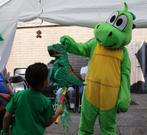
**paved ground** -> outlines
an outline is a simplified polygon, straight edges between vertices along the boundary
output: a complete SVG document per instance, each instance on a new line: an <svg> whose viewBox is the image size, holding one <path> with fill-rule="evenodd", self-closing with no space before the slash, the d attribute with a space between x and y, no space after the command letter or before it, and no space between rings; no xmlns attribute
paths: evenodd
<svg viewBox="0 0 147 135"><path fill-rule="evenodd" d="M124 113L118 114L117 118L118 128L118 135L147 135L147 94L132 94L132 100L134 101L133 105L132 105L127 113ZM79 113L72 113L71 116L72 120L70 128L67 134L65 135L77 135L78 127L79 123L80 115ZM62 125L57 125L53 124L52 126L46 129L45 135L64 135L64 134L63 130ZM94 135L100 135L100 132L98 122L96 122L95 127L95 131Z"/></svg>

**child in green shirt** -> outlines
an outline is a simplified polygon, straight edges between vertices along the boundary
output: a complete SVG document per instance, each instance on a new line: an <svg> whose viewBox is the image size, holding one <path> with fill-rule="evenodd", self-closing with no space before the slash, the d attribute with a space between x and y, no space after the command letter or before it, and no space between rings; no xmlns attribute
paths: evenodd
<svg viewBox="0 0 147 135"><path fill-rule="evenodd" d="M37 63L30 65L27 69L25 75L26 80L29 85L29 89L18 92L12 97L11 101L7 104L6 108L6 112L3 121L3 135L8 134L8 130L11 122L12 115L14 115L14 121L12 124L12 135L43 135L46 126L50 126L56 119L59 115L63 113L63 110L60 108L57 109L55 113L54 112L51 101L41 93L42 89L48 84L48 70L46 65L42 63Z"/></svg>

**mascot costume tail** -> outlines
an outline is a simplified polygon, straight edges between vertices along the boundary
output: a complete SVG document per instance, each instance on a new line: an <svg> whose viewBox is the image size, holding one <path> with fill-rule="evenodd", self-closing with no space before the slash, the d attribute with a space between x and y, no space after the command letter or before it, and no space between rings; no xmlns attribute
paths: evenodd
<svg viewBox="0 0 147 135"><path fill-rule="evenodd" d="M67 52L87 57L89 57L88 68L88 72L86 78L86 84L82 100L81 116L80 123L79 131L78 135L89 135L93 134L94 125L98 115L101 132L102 135L117 135L116 130L116 117L117 111L122 112L126 112L130 105L131 100L130 93L130 65L131 67L129 56L126 48L124 47L131 41L132 35L132 30L134 27L133 20L135 19L135 15L129 11L126 3L124 3L124 9L114 12L106 21L99 24L95 27L94 32L95 37L85 43L77 43L75 40L68 36L61 37L60 42L65 45Z"/></svg>

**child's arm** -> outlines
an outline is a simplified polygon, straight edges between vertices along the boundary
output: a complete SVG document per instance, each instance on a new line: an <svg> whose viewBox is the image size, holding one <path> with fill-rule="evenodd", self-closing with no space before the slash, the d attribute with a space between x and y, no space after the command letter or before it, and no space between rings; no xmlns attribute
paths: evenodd
<svg viewBox="0 0 147 135"><path fill-rule="evenodd" d="M16 100L19 93L20 92L17 93L12 97L10 101L7 105L6 108L6 112L3 119L3 130L2 135L8 135L8 132L11 120L12 116L13 113L16 107Z"/></svg>
<svg viewBox="0 0 147 135"><path fill-rule="evenodd" d="M9 94L1 93L0 92L0 97L1 97L9 101L11 97Z"/></svg>
<svg viewBox="0 0 147 135"><path fill-rule="evenodd" d="M8 91L10 96L11 95L12 97L13 93L13 89L10 83L7 83Z"/></svg>
<svg viewBox="0 0 147 135"><path fill-rule="evenodd" d="M10 112L6 112L3 119L3 128L2 135L7 135L9 130L10 122L11 122L12 114Z"/></svg>
<svg viewBox="0 0 147 135"><path fill-rule="evenodd" d="M58 108L55 113L55 115L51 118L50 118L45 122L45 126L50 126L51 124L55 122L59 115L61 115L63 113L63 109L62 108Z"/></svg>

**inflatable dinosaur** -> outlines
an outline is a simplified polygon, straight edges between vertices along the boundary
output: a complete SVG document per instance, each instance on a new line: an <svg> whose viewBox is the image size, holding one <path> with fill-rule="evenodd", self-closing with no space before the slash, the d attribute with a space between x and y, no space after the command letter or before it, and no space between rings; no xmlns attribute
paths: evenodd
<svg viewBox="0 0 147 135"><path fill-rule="evenodd" d="M74 73L70 64L68 60L68 56L64 45L59 44L55 44L51 46L48 46L48 51L50 56L55 58L55 59L49 62L48 65L52 65L52 68L50 68L49 77L50 82L50 86L56 86L62 88L58 90L56 94L56 101L58 104L58 105L64 109L64 112L60 118L59 116L55 122L57 125L61 120L64 130L65 134L66 132L69 127L70 119L70 115L66 106L66 99L67 87L70 85L82 85L83 83Z"/></svg>
<svg viewBox="0 0 147 135"><path fill-rule="evenodd" d="M117 111L125 112L129 109L131 99L130 94L130 61L128 53L125 47L131 41L132 35L132 30L134 27L133 20L135 19L135 15L129 11L126 3L124 3L124 9L115 12L104 22L102 22L95 27L94 32L95 37L85 43L78 43L72 38L68 36L61 36L60 41L65 47L68 52L83 56L89 57L88 68L88 72L86 78L86 86L83 95L82 103L80 124L79 131L78 135L89 135L93 134L94 126L97 116L99 116L99 122L102 135L116 135L116 115Z"/></svg>

